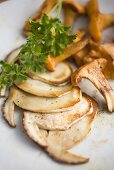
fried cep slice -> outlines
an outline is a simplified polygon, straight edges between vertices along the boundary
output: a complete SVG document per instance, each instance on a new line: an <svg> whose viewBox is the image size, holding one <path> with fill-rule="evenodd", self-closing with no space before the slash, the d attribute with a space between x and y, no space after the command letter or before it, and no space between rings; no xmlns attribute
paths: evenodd
<svg viewBox="0 0 114 170"><path fill-rule="evenodd" d="M93 112L90 114L84 117L77 122L67 130L65 131L49 131L49 135L48 139L51 144L53 145L53 143L57 145L57 144L61 146L62 146L63 149L69 149L76 145L77 143L82 141L87 135L90 132L92 123L98 111L98 107L96 102L92 100L91 100L93 108Z"/></svg>
<svg viewBox="0 0 114 170"><path fill-rule="evenodd" d="M39 128L47 130L65 130L72 126L74 124L82 118L82 117L87 115L88 114L92 113L93 109L91 105L91 101L89 99L85 94L82 98L82 100L75 105L73 106L72 110L68 111L63 111L59 113L47 113L49 114L34 113L26 111L24 113L27 120L27 117L31 119L34 123L38 125Z"/></svg>
<svg viewBox="0 0 114 170"><path fill-rule="evenodd" d="M0 88L0 96L3 97L5 96L6 90L6 86L2 88Z"/></svg>
<svg viewBox="0 0 114 170"><path fill-rule="evenodd" d="M52 72L48 71L44 73L39 73L30 71L28 75L33 79L39 80L43 82L47 83L54 86L62 86L69 83L72 72L72 68L71 67L68 63L64 62L61 62L57 64L54 71Z"/></svg>
<svg viewBox="0 0 114 170"><path fill-rule="evenodd" d="M17 106L26 110L32 111L35 112L58 112L66 110L70 110L77 102L79 102L82 96L81 97L81 92L79 88L74 88L68 93L60 97L50 98L44 97L40 97L33 95L27 93L18 89L13 87L13 91L14 91L16 95L14 97L14 102Z"/></svg>
<svg viewBox="0 0 114 170"><path fill-rule="evenodd" d="M9 64L14 63L18 55L22 48L22 46L19 47L13 50L6 56L5 61Z"/></svg>
<svg viewBox="0 0 114 170"><path fill-rule="evenodd" d="M10 63L14 63L14 62L22 47L18 47L20 48L17 48L7 55L5 61L10 64ZM4 87L0 89L0 96L3 97L5 96L6 91L7 87L5 85Z"/></svg>
<svg viewBox="0 0 114 170"><path fill-rule="evenodd" d="M73 88L70 92L65 95L60 97L50 98L44 97L40 97L33 95L27 93L16 88L17 87L12 87L10 90L8 98L6 100L3 105L3 115L5 119L10 125L14 127L15 126L14 117L14 104L15 104L19 107L26 110L35 112L40 113L38 112L48 113L59 112L71 110L73 106L81 100L82 96L81 92L79 88Z"/></svg>
<svg viewBox="0 0 114 170"><path fill-rule="evenodd" d="M102 35L102 33L101 32L108 27L112 26L114 23L114 14L103 14L99 12L98 0L89 0L87 4L86 9L88 16L90 20L89 29L90 33L94 40L98 42L99 41L101 41Z"/></svg>
<svg viewBox="0 0 114 170"><path fill-rule="evenodd" d="M84 117L77 122L70 128L68 130L62 131L49 131L48 134L46 130L39 129L39 128L34 122L32 118L31 120L31 114L24 114L23 121L23 126L25 130L25 131L29 137L31 139L39 145L43 147L44 147L45 151L55 160L59 162L61 162L69 164L80 164L88 162L89 159L84 157L73 154L68 151L67 150L80 142L87 136L91 129L91 126L96 115L98 111L98 107L96 102L92 99L91 98L93 109L93 113L90 114Z"/></svg>
<svg viewBox="0 0 114 170"><path fill-rule="evenodd" d="M51 10L56 4L58 0L45 0L42 4L41 6L36 13L32 16L30 17L35 21L36 21L40 19L43 13L48 14ZM31 33L31 28L29 22L30 21L26 21L23 29L23 33L26 37L30 35Z"/></svg>
<svg viewBox="0 0 114 170"><path fill-rule="evenodd" d="M60 87L58 86L49 85L49 84L42 82L38 80L34 80L30 78L29 78L24 82L20 82L16 81L14 82L17 87L22 90L29 93L37 96L48 97L59 97L71 91L72 89L72 85L70 84L65 85Z"/></svg>
<svg viewBox="0 0 114 170"><path fill-rule="evenodd" d="M68 58L74 54L78 53L80 51L87 45L89 40L88 38L85 38L80 41L78 43L76 39L69 45L65 48L62 54L55 58L51 56L49 56L46 62L46 67L47 65L48 70L53 71L55 70L55 66L62 61L66 60Z"/></svg>
<svg viewBox="0 0 114 170"><path fill-rule="evenodd" d="M85 14L85 10L84 6L83 6L80 4L72 0L64 0L63 3L64 17L64 25L67 26L72 26L74 24L75 20L78 16L78 15L83 14Z"/></svg>
<svg viewBox="0 0 114 170"><path fill-rule="evenodd" d="M58 64L57 65L54 72L46 71L48 72L43 73L39 73L31 71L28 74L28 76L32 78L33 79L39 80L43 82L47 83L51 85L58 86L62 86L66 84L70 81L71 73L72 73L72 69L70 65L66 62L61 62ZM6 58L6 62L10 63L14 62L22 47L22 46L12 51Z"/></svg>
<svg viewBox="0 0 114 170"><path fill-rule="evenodd" d="M20 52L21 48L20 46L19 48L17 48L7 55L5 61L8 63L14 63L14 62L16 58L18 53ZM7 87L5 85L4 87L0 89L0 96L3 97L5 96L6 91Z"/></svg>
<svg viewBox="0 0 114 170"><path fill-rule="evenodd" d="M4 101L2 108L2 111L4 119L6 120L11 127L15 127L16 125L14 119L14 102L13 101L15 94L13 90L10 90L8 98Z"/></svg>
<svg viewBox="0 0 114 170"><path fill-rule="evenodd" d="M72 83L74 86L78 86L78 83L82 80L80 79L85 78L91 81L103 96L105 98L108 108L108 109L110 112L114 111L114 92L110 85L106 79L102 72L102 69L106 66L107 62L107 60L102 58L98 59L97 59L90 63L81 67L73 73L72 78Z"/></svg>

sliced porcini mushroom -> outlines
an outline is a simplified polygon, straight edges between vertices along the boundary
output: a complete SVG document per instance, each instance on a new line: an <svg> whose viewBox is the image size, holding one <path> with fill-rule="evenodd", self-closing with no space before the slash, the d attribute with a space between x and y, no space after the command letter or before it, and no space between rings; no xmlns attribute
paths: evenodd
<svg viewBox="0 0 114 170"><path fill-rule="evenodd" d="M40 73L32 72L33 71L29 72L29 77L31 77L33 79L39 80L43 82L45 82L52 85L57 86L62 86L66 84L70 81L70 78L72 73L72 69L70 65L68 63L64 62L61 62L57 64L55 69L56 70L52 72L48 71L44 73Z"/></svg>
<svg viewBox="0 0 114 170"><path fill-rule="evenodd" d="M91 81L103 96L105 98L108 108L108 109L110 112L114 111L114 92L110 85L106 79L102 72L102 69L104 69L107 63L107 60L102 58L98 59L97 59L90 63L81 67L73 73L72 78L72 83L74 86L78 86L78 83L82 80L80 79L85 78Z"/></svg>
<svg viewBox="0 0 114 170"><path fill-rule="evenodd" d="M28 74L28 76L32 78L33 79L40 80L49 84L57 86L61 86L68 83L70 80L71 75L72 71L72 69L70 65L66 62L62 62L58 64L57 64L54 72L46 71L48 72L43 73L39 73L31 71ZM12 51L6 58L6 62L11 63L13 63L14 62L22 47L22 46Z"/></svg>
<svg viewBox="0 0 114 170"><path fill-rule="evenodd" d="M5 60L7 63L14 63L14 62L22 47L18 47L20 48L17 48L7 55L7 56ZM7 87L5 85L4 87L0 89L0 96L5 96Z"/></svg>
<svg viewBox="0 0 114 170"><path fill-rule="evenodd" d="M83 164L88 162L89 160L90 159L80 156L79 156L68 151L60 150L58 148L54 148L57 147L56 145L55 147L53 146L50 147L48 147L47 151L49 155L50 156L56 161L61 163L70 164Z"/></svg>
<svg viewBox="0 0 114 170"><path fill-rule="evenodd" d="M6 86L2 87L4 88L0 88L0 96L3 97L5 96L6 90Z"/></svg>
<svg viewBox="0 0 114 170"><path fill-rule="evenodd" d="M72 88L71 84L68 84L60 87L58 86L49 85L49 84L42 82L38 80L34 80L30 78L29 78L24 82L20 82L16 81L15 84L17 87L24 91L37 96L48 97L59 97L71 91L72 89Z"/></svg>
<svg viewBox="0 0 114 170"><path fill-rule="evenodd" d="M85 14L85 10L84 6L83 6L80 4L72 0L64 0L63 2L64 16L64 25L67 26L73 26L74 23L76 18L79 16L77 15L84 14Z"/></svg>
<svg viewBox="0 0 114 170"><path fill-rule="evenodd" d="M46 130L39 129L39 127L35 124L30 121L26 123L25 121L23 124L25 130L26 128L27 135L32 139L33 139L34 142L40 145L40 146L45 148L46 146L47 148L47 143L46 138L48 134ZM27 123L31 125L29 126L27 126Z"/></svg>
<svg viewBox="0 0 114 170"><path fill-rule="evenodd" d="M3 116L4 118L8 123L11 127L15 127L16 125L15 126L14 115L14 102L13 101L15 94L12 90L10 90L9 95L9 96L4 102L2 108Z"/></svg>
<svg viewBox="0 0 114 170"><path fill-rule="evenodd" d="M36 21L40 19L43 13L48 14L51 10L56 4L58 0L45 0L42 4L41 6L36 13L32 16L30 17L35 21ZM23 33L26 37L30 35L31 33L31 28L29 22L30 21L26 21L23 29Z"/></svg>
<svg viewBox="0 0 114 170"><path fill-rule="evenodd" d="M57 113L50 113L46 114L42 113L36 113L25 111L24 113L24 117L29 120L30 119L36 124L37 124L39 128L47 130L65 130L72 126L74 124L81 118L86 115L92 113L93 109L92 111L91 103L88 97L87 96L83 96L82 100L75 105L74 106L72 109L73 110Z"/></svg>
<svg viewBox="0 0 114 170"><path fill-rule="evenodd" d="M33 95L29 94L14 87L13 86L13 90L16 95L14 97L14 103L21 108L23 108L23 109L35 112L57 112L66 110L70 110L76 103L80 101L81 97L81 92L79 88L74 88L68 93L58 98L59 97L51 98L44 97L40 97Z"/></svg>
<svg viewBox="0 0 114 170"><path fill-rule="evenodd" d="M47 69L51 71L54 71L57 64L61 62L66 59L82 50L88 43L89 39L87 38L85 38L77 42L76 38L70 45L69 45L64 49L63 54L62 54L55 58L51 56L48 56L48 58L46 62Z"/></svg>
<svg viewBox="0 0 114 170"><path fill-rule="evenodd" d="M39 127L35 124L33 119L31 118L31 114L24 114L23 122L23 126L28 136L39 145L44 147L45 151L47 151L50 156L55 160L61 162L69 164L80 164L88 162L88 160L90 159L79 156L73 154L67 151L69 149L80 142L81 141L87 136L91 129L91 126L96 115L98 111L98 107L96 102L92 99L91 98L93 109L93 113L90 114L86 116L82 119L75 123L72 127L67 130L63 131L51 131L47 132L46 130L38 129ZM43 138L43 142L42 140Z"/></svg>
<svg viewBox="0 0 114 170"><path fill-rule="evenodd" d="M3 114L5 118L11 126L15 126L14 119L14 104L15 104L21 108L29 111L38 112L38 113L40 112L49 113L65 111L71 110L74 105L78 102L79 102L82 96L81 95L81 91L77 88L72 89L71 92L70 92L63 96L54 98L39 97L34 95L29 94L16 88L17 87L12 87L10 90L9 96L5 102L4 101L3 110Z"/></svg>
<svg viewBox="0 0 114 170"><path fill-rule="evenodd" d="M102 33L101 32L108 27L112 26L114 23L114 14L103 14L99 12L98 0L89 0L86 7L87 13L90 20L89 29L91 35L95 41L100 41L102 37Z"/></svg>
<svg viewBox="0 0 114 170"><path fill-rule="evenodd" d="M78 143L82 141L87 135L90 131L91 130L91 126L95 117L95 115L96 115L98 111L98 107L96 102L95 101L91 99L93 108L93 112L90 114L86 116L81 119L68 129L64 131L49 131L48 142L49 142L51 146L52 144L54 147L54 144L59 146L64 150L69 149L76 145Z"/></svg>
<svg viewBox="0 0 114 170"><path fill-rule="evenodd" d="M19 47L10 52L7 56L5 60L6 62L10 64L10 63L14 63L18 55L22 48L22 46Z"/></svg>

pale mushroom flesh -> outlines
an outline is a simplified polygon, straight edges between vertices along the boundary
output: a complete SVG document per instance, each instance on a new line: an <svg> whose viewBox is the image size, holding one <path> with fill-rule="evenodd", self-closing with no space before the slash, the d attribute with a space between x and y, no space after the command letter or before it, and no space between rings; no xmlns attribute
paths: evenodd
<svg viewBox="0 0 114 170"><path fill-rule="evenodd" d="M110 112L114 111L114 92L108 81L106 79L102 72L102 69L105 68L106 64L107 64L107 60L102 58L98 59L97 59L92 62L81 67L73 73L72 78L72 83L74 86L78 86L78 83L83 79L81 78L85 78L91 81L103 96L105 98L108 108L108 109Z"/></svg>

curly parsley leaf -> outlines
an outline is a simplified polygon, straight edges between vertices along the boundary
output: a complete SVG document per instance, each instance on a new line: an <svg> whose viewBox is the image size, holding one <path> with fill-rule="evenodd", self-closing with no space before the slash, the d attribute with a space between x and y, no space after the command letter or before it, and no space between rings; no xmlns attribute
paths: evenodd
<svg viewBox="0 0 114 170"><path fill-rule="evenodd" d="M50 17L44 14L43 13L42 19L38 22L30 21L31 24L31 28L32 32L35 36L38 42L39 43L35 45L37 46L39 44L43 44L43 52L45 51L52 55L52 56L56 57L62 53L64 48L73 41L76 37L76 35L70 35L69 32L71 28L72 27L65 27L61 21L57 18L48 18Z"/></svg>
<svg viewBox="0 0 114 170"><path fill-rule="evenodd" d="M0 63L2 67L2 74L0 76L0 86L1 88L5 85L9 86L12 85L15 80L22 81L28 80L27 79L27 77L25 73L27 72L28 68L27 66L25 70L25 66L24 68L23 65L15 64L17 63L13 64L15 63L11 64L7 64L6 62L2 61L0 61Z"/></svg>
<svg viewBox="0 0 114 170"><path fill-rule="evenodd" d="M17 80L20 81L25 81L27 78L27 73L32 70L32 71L37 72L42 72L46 71L45 64L45 62L48 57L48 55L53 55L51 56L56 57L62 53L64 48L72 42L76 37L76 35L69 35L70 27L65 27L61 21L56 17L55 18L51 18L45 14L43 14L41 20L35 22L31 20L30 21L32 34L28 37L27 42L22 48L20 52L15 63L9 64L4 61L0 61L2 72L0 76L0 87L2 87L5 85L9 86L13 84L13 82ZM21 65L19 62L16 62L17 60L21 61Z"/></svg>

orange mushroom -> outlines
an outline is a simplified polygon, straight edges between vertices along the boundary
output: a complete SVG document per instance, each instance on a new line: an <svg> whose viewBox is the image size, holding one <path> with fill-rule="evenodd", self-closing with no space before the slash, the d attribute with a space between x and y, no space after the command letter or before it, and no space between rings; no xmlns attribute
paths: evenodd
<svg viewBox="0 0 114 170"><path fill-rule="evenodd" d="M74 54L79 52L81 50L88 44L89 40L90 39L84 38L86 39L83 39L80 41L78 43L76 39L69 45L65 48L62 54L55 58L51 56L48 56L48 58L46 62L46 67L47 65L48 70L53 71L54 71L56 65L60 62L67 59L68 58Z"/></svg>
<svg viewBox="0 0 114 170"><path fill-rule="evenodd" d="M101 41L102 37L102 31L108 27L112 26L114 23L114 14L103 14L99 12L99 9L98 0L89 0L89 2L87 4L86 8L87 14L89 18L90 22L89 26L89 30L92 37L96 42Z"/></svg>
<svg viewBox="0 0 114 170"><path fill-rule="evenodd" d="M75 21L75 20L78 16L79 15L85 14L85 7L82 5L72 0L64 0L63 2L64 16L64 25L67 26L73 26L73 25Z"/></svg>
<svg viewBox="0 0 114 170"><path fill-rule="evenodd" d="M30 17L35 21L36 21L40 19L42 14L44 14L42 13L48 14L51 10L56 4L58 0L45 0L41 6L36 13L32 16ZM26 37L30 35L31 33L31 28L29 22L30 21L26 21L23 29L23 32Z"/></svg>

